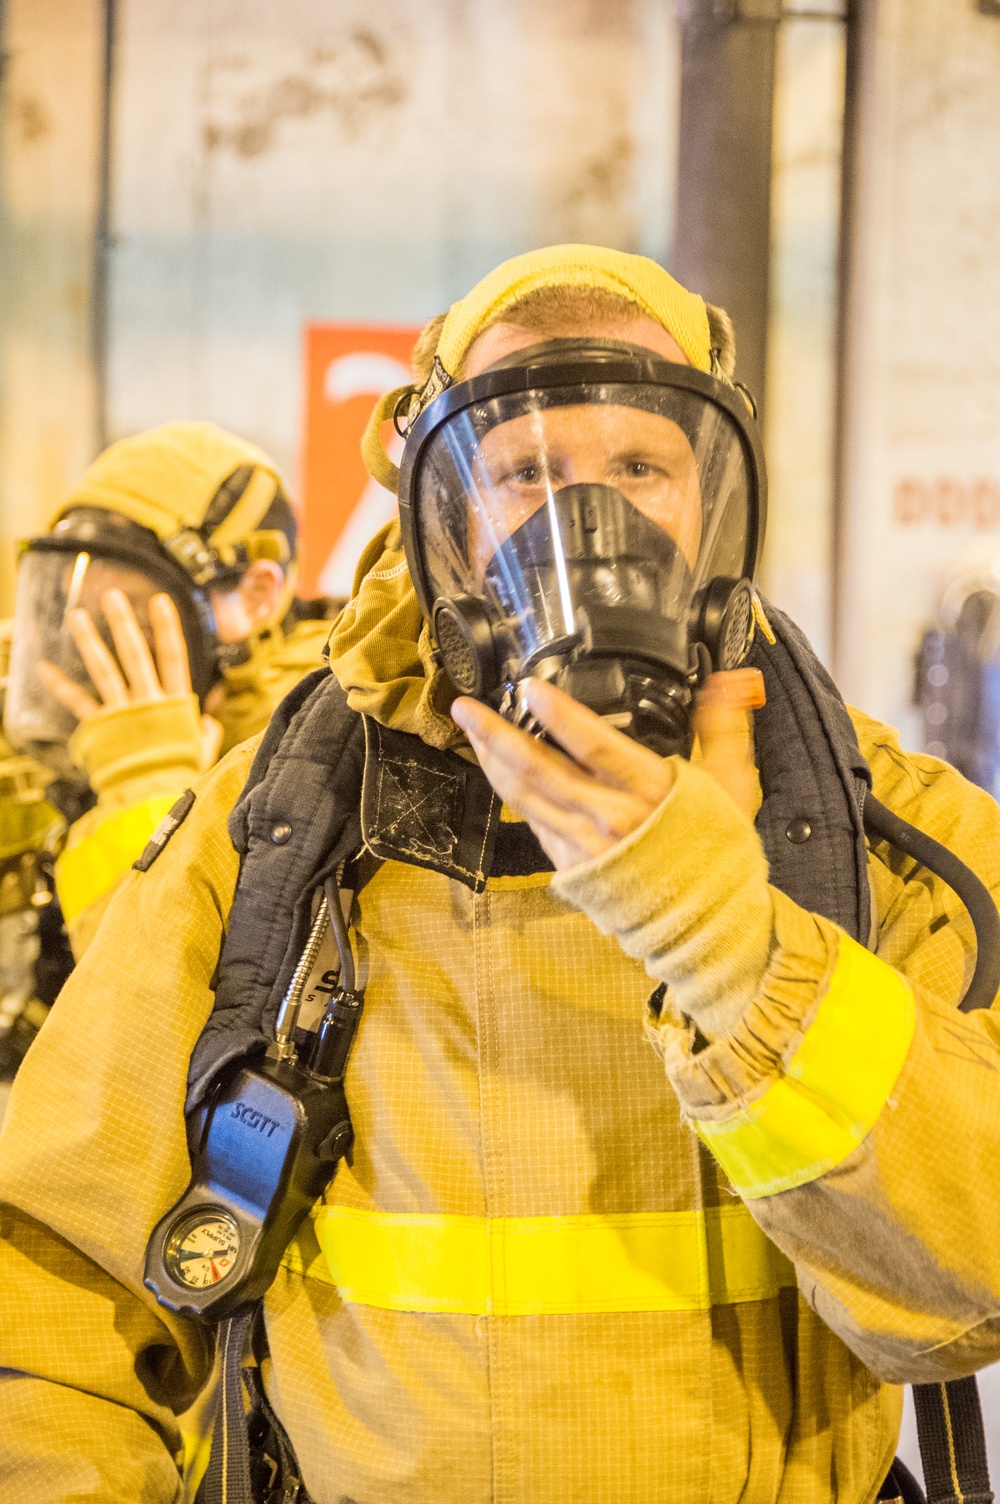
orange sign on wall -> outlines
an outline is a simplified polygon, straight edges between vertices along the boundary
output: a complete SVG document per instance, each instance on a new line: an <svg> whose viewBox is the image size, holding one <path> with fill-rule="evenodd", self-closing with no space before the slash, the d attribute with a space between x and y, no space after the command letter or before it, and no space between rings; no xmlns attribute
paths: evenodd
<svg viewBox="0 0 1000 1504"><path fill-rule="evenodd" d="M409 357L420 328L322 323L305 327L306 397L302 474L301 593L307 597L319 594L348 597L356 563L367 542L396 512L396 499L368 475L360 455L360 442L374 403L382 394L411 380ZM398 464L401 441L394 434L386 446ZM385 439L392 429L383 429Z"/></svg>

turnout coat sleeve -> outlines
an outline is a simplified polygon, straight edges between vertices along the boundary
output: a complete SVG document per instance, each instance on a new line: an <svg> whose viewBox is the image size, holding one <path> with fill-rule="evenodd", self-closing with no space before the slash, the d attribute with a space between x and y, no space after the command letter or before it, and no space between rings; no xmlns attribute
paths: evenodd
<svg viewBox="0 0 1000 1504"><path fill-rule="evenodd" d="M238 861L225 824L247 776L255 745L248 742L197 783L194 807L146 873L129 872L94 941L69 980L15 1082L0 1139L0 1495L5 1500L100 1500L104 1504L173 1504L182 1497L178 1464L181 1442L176 1420L206 1381L214 1354L196 1327L161 1310L142 1284L145 1242L154 1223L186 1187L190 1171L184 1132L184 1099L190 1054L212 1005L212 983L237 878Z"/></svg>
<svg viewBox="0 0 1000 1504"><path fill-rule="evenodd" d="M767 885L766 861L749 821L704 771L682 764L673 792L643 827L602 857L557 876L553 885L667 986L663 1007L649 1023L683 1110L765 1232L794 1262L801 1292L814 1309L875 1373L890 1382L934 1382L961 1376L1000 1359L1000 1020L996 1007L966 1015L957 1010L975 964L975 936L968 914L948 886L903 853L879 842L870 850L874 953ZM935 758L903 754L892 730L851 711L879 799L952 850L1000 897L1000 809L990 797Z"/></svg>

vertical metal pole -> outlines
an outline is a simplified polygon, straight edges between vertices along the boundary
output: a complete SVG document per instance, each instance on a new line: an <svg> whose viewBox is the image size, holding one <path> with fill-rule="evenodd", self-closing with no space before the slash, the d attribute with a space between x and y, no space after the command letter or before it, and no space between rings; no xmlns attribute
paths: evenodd
<svg viewBox="0 0 1000 1504"><path fill-rule="evenodd" d="M113 103L116 27L116 0L103 0L104 59L101 108L100 155L98 174L98 197L94 235L91 311L91 348L95 393L95 440L98 453L108 444L108 417L107 413L110 262L113 240L111 221Z"/></svg>
<svg viewBox="0 0 1000 1504"><path fill-rule="evenodd" d="M857 155L861 147L863 64L867 51L874 48L875 0L848 0L846 19L845 103L841 179L841 214L838 256L837 363L838 382L836 395L831 610L832 659L835 674L843 664L845 648L843 632L848 570L848 509L852 372L851 329L853 321L854 275L853 241L858 221Z"/></svg>
<svg viewBox="0 0 1000 1504"><path fill-rule="evenodd" d="M682 67L677 222L673 270L682 283L730 312L736 331L738 374L762 408L765 382L770 252L771 154L776 35L781 12L780 0L678 0L678 14L682 24Z"/></svg>

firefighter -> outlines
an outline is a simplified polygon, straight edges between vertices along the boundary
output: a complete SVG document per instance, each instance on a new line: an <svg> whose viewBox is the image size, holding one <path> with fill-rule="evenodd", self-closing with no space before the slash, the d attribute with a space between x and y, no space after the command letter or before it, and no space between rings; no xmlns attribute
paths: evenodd
<svg viewBox="0 0 1000 1504"><path fill-rule="evenodd" d="M299 686L261 741L236 747L176 805L172 827L127 876L14 1087L0 1150L0 1479L10 1497L164 1503L181 1499L178 1416L209 1379L215 1338L176 1307L239 1268L238 1207L178 1230L168 1252L178 1294L161 1305L143 1281L151 1235L186 1190L205 1115L236 1063L261 1061L319 901L339 875L364 1009L345 1081L355 1145L283 1253L254 1338L255 1374L283 1437L274 1465L316 1504L554 1504L661 1499L677 1504L872 1504L893 1466L905 1381L939 1384L1000 1357L1000 1282L996 1230L1000 1057L992 1012L959 1013L975 943L970 918L951 888L860 825L868 787L1000 888L1000 810L944 763L903 753L892 730L846 707L799 632L751 589L763 536L763 472L752 417L735 387L729 324L650 261L598 248L565 245L502 265L425 332L413 386L380 404L365 444L373 474L399 485L402 518L374 539L330 642L330 673ZM213 1496L249 1498L250 1482L226 1474L244 1404L227 1384ZM237 1103L230 1138L236 1171L280 1125ZM393 414L408 434L398 477L380 447L377 426Z"/></svg>
<svg viewBox="0 0 1000 1504"><path fill-rule="evenodd" d="M49 531L26 544L20 564L5 722L8 739L54 773L48 792L67 815L70 832L56 863L56 889L76 955L85 950L114 888L189 780L234 745L261 730L288 689L321 661L332 603L297 600L296 521L274 464L258 448L205 422L174 422L116 443L100 456L61 503Z"/></svg>

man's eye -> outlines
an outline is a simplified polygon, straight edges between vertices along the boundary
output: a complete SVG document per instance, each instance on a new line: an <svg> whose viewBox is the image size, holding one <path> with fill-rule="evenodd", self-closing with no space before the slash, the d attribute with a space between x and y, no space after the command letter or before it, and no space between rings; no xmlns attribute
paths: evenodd
<svg viewBox="0 0 1000 1504"><path fill-rule="evenodd" d="M632 479L648 479L653 473L653 467L647 462L639 460L627 461L624 467L625 472L628 477Z"/></svg>
<svg viewBox="0 0 1000 1504"><path fill-rule="evenodd" d="M536 464L526 464L509 473L508 481L524 486L536 486L542 481L542 468Z"/></svg>

